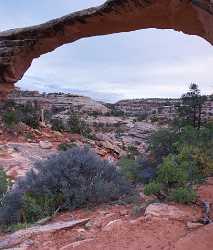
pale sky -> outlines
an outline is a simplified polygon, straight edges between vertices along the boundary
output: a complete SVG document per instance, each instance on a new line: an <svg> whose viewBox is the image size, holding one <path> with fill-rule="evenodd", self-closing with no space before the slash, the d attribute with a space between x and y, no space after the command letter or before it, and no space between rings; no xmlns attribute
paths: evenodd
<svg viewBox="0 0 213 250"><path fill-rule="evenodd" d="M42 56L34 61L31 67L27 72L24 77L17 85L22 88L49 92L55 92L59 91L76 93L86 95L98 100L111 101L111 102L126 98L155 97L179 97L182 93L186 91L190 83L194 82L198 83L203 93L208 94L213 93L213 47L207 42L199 37L186 35L170 30L147 29L138 31L84 39L78 41L74 43L63 46L52 52ZM104 0L29 0L2 0L0 11L0 31L12 28L21 27L38 24L49 20L53 18L59 17L77 10L102 4Z"/></svg>

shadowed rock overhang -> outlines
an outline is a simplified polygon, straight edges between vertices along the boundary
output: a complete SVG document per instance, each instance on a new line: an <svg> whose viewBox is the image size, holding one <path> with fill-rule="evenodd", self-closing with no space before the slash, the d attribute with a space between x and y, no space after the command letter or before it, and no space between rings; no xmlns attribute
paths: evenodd
<svg viewBox="0 0 213 250"><path fill-rule="evenodd" d="M0 96L10 90L16 82L22 78L24 74L30 66L34 58L38 58L41 55L52 51L63 44L71 43L82 38L90 37L149 28L168 29L172 29L177 31L181 31L187 34L200 36L213 45L213 0L118 0L109 0L104 4L97 7L75 12L69 15L64 16L39 25L0 32Z"/></svg>

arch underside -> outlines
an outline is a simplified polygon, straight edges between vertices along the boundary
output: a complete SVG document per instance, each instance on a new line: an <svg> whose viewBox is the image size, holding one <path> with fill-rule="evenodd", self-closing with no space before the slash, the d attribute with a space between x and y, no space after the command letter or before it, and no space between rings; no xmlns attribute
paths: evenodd
<svg viewBox="0 0 213 250"><path fill-rule="evenodd" d="M22 78L24 74L30 66L34 58L38 58L41 55L52 51L63 44L71 43L82 38L131 31L148 28L171 29L183 32L190 35L196 35L206 39L209 43L213 44L213 5L211 0L126 0L109 0L104 4L97 7L84 10L56 19L40 25L25 28L6 31L0 33L0 95L10 90L16 82Z"/></svg>

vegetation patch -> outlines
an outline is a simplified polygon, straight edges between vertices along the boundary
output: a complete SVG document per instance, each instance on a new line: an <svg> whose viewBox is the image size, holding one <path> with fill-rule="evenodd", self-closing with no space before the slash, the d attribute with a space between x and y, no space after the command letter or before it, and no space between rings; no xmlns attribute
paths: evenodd
<svg viewBox="0 0 213 250"><path fill-rule="evenodd" d="M10 225L19 223L23 224L32 223L47 216L52 215L57 210L64 211L89 206L94 206L101 203L112 202L130 193L132 189L130 185L120 173L116 170L115 166L103 160L87 148L82 149L77 147L56 155L45 161L39 162L35 165L33 169L28 173L24 179L18 181L13 189L5 195L1 203L0 212L0 225Z"/></svg>

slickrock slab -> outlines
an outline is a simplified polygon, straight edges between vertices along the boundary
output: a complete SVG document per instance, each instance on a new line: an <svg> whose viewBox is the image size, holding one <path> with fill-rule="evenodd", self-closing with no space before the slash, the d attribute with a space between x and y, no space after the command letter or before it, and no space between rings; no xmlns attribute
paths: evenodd
<svg viewBox="0 0 213 250"><path fill-rule="evenodd" d="M209 224L209 225L202 227L188 234L184 237L177 241L175 245L170 249L173 250L187 250L191 249L196 250L209 250L213 249L213 243L212 239L213 233L213 224Z"/></svg>
<svg viewBox="0 0 213 250"><path fill-rule="evenodd" d="M26 172L31 169L31 168L35 162L46 159L53 154L57 153L58 152L54 149L42 149L39 145L38 143L7 143L9 144L0 145L0 167L2 167L6 172L9 177L13 179L17 179L19 177L25 176Z"/></svg>
<svg viewBox="0 0 213 250"><path fill-rule="evenodd" d="M7 236L2 240L0 240L0 249L7 249L15 247L23 243L27 240L31 238L32 236L45 233L53 233L62 230L71 229L77 226L80 226L86 224L91 219L84 219L80 220L75 220L67 222L58 222L42 226L35 226L31 228L23 230L20 230L14 233Z"/></svg>
<svg viewBox="0 0 213 250"><path fill-rule="evenodd" d="M171 205L160 203L153 203L155 204L151 204L146 208L145 215L145 216L149 217L155 217L166 218L174 220L183 221L198 221L202 216L202 214L201 209L189 207L190 206L184 206L178 205L180 206L175 205Z"/></svg>

